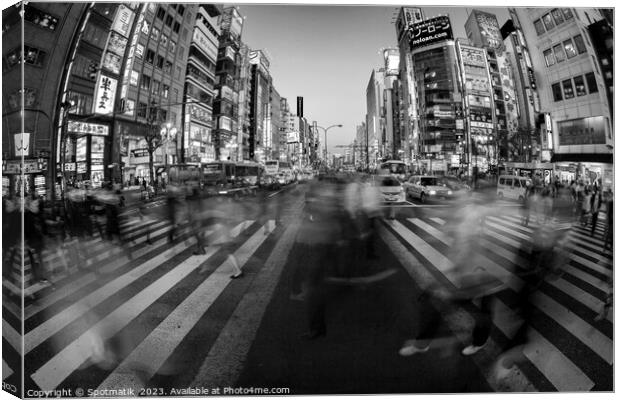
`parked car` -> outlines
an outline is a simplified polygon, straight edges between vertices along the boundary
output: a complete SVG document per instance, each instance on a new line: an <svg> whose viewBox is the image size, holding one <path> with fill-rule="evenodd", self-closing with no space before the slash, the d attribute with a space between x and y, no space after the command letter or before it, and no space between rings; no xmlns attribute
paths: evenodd
<svg viewBox="0 0 620 400"><path fill-rule="evenodd" d="M448 187L440 182L438 177L434 176L418 175L413 175L403 185L408 197L417 198L423 203L434 200L448 200L453 199L454 195L453 191Z"/></svg>
<svg viewBox="0 0 620 400"><path fill-rule="evenodd" d="M389 175L376 175L373 184L378 188L381 198L385 202L402 202L406 201L405 191L401 183L398 179L393 176Z"/></svg>

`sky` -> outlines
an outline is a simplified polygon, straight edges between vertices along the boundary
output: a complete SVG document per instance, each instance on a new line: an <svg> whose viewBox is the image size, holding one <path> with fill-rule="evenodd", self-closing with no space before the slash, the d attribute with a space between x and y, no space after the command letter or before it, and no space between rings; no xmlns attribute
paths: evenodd
<svg viewBox="0 0 620 400"><path fill-rule="evenodd" d="M343 128L333 128L329 130L327 139L329 152L345 152L332 146L350 144L355 136L356 127L366 119L366 90L373 68L380 68L383 62L380 50L386 47L397 47L395 24L399 6L375 5L352 5L338 6L316 5L249 5L238 3L241 14L246 17L241 40L253 49L265 49L271 58L270 72L276 89L282 97L287 97L293 113L296 108L296 98L301 95L304 99L304 115L308 121L317 121L318 126L327 127L341 123ZM459 7L422 7L425 18L449 14L455 37L466 37L464 25L471 8ZM492 8L476 7L481 10L496 13L500 27L508 18L507 8ZM324 136L321 130L321 142Z"/></svg>

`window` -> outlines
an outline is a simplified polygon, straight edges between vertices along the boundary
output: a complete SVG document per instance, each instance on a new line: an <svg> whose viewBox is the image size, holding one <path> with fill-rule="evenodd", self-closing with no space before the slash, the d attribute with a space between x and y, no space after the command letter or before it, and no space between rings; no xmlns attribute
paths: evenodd
<svg viewBox="0 0 620 400"><path fill-rule="evenodd" d="M165 20L165 25L169 27L171 27L173 22L173 17L170 15L168 15Z"/></svg>
<svg viewBox="0 0 620 400"><path fill-rule="evenodd" d="M179 22L174 22L173 29L174 32L177 33L178 33L180 29L180 25Z"/></svg>
<svg viewBox="0 0 620 400"><path fill-rule="evenodd" d="M153 80L151 87L151 92L152 94L157 95L159 91L160 83L159 81L155 80Z"/></svg>
<svg viewBox="0 0 620 400"><path fill-rule="evenodd" d="M609 60L605 57L600 59L602 65L604 66L608 66L609 64Z"/></svg>
<svg viewBox="0 0 620 400"><path fill-rule="evenodd" d="M564 19L568 21L568 20L573 18L573 14L570 8L565 8L563 9L562 10L564 18Z"/></svg>
<svg viewBox="0 0 620 400"><path fill-rule="evenodd" d="M183 28L183 30L181 36L182 40L186 40L188 35L188 31L187 28Z"/></svg>
<svg viewBox="0 0 620 400"><path fill-rule="evenodd" d="M172 67L172 63L169 61L165 61L165 64L163 70L166 73L171 73Z"/></svg>
<svg viewBox="0 0 620 400"><path fill-rule="evenodd" d="M563 92L565 100L566 99L570 99L574 97L574 93L572 84L572 80L568 79L562 82Z"/></svg>
<svg viewBox="0 0 620 400"><path fill-rule="evenodd" d="M579 54L581 54L587 51L586 48L582 35L578 35L573 38L576 47Z"/></svg>
<svg viewBox="0 0 620 400"><path fill-rule="evenodd" d="M147 106L147 104L142 102L140 102L138 107L136 111L137 111L137 116L142 118L146 118Z"/></svg>
<svg viewBox="0 0 620 400"><path fill-rule="evenodd" d="M141 81L141 83L140 87L145 90L148 90L150 87L150 77L146 75L143 75Z"/></svg>
<svg viewBox="0 0 620 400"><path fill-rule="evenodd" d="M577 51L574 46L574 45L571 39L564 41L563 44L566 54L569 59L577 55Z"/></svg>
<svg viewBox="0 0 620 400"><path fill-rule="evenodd" d="M42 28L51 30L55 30L58 23L58 19L49 14L38 9L34 7L29 4L24 4L24 20L34 24Z"/></svg>
<svg viewBox="0 0 620 400"><path fill-rule="evenodd" d="M103 49L109 33L108 30L101 27L93 23L94 24L87 24L83 32L82 39L102 49Z"/></svg>
<svg viewBox="0 0 620 400"><path fill-rule="evenodd" d="M598 92L598 88L596 79L594 73L590 72L585 75L589 93L596 93Z"/></svg>
<svg viewBox="0 0 620 400"><path fill-rule="evenodd" d="M546 30L548 31L553 28L554 28L555 25L554 24L550 13L546 14L542 17L542 20Z"/></svg>
<svg viewBox="0 0 620 400"><path fill-rule="evenodd" d="M83 115L84 114L92 113L93 95L85 94L69 90L67 93L67 98L74 102L75 106L72 110L74 113Z"/></svg>
<svg viewBox="0 0 620 400"><path fill-rule="evenodd" d="M179 5L177 12L179 13L179 15L183 16L185 9L186 8L182 5Z"/></svg>
<svg viewBox="0 0 620 400"><path fill-rule="evenodd" d="M163 84L162 87L162 95L164 98L168 98L169 92L169 86L165 84Z"/></svg>
<svg viewBox="0 0 620 400"><path fill-rule="evenodd" d="M163 57L158 55L157 58L156 68L162 69L164 64L164 59Z"/></svg>
<svg viewBox="0 0 620 400"><path fill-rule="evenodd" d="M171 40L170 43L170 47L169 52L174 54L176 47L176 42Z"/></svg>
<svg viewBox="0 0 620 400"><path fill-rule="evenodd" d="M559 83L556 83L552 85L552 88L554 101L562 101L563 99L562 95L562 91L561 87Z"/></svg>
<svg viewBox="0 0 620 400"><path fill-rule="evenodd" d="M540 35L545 33L545 32L542 21L539 19L538 19L534 21L534 25L537 35Z"/></svg>
<svg viewBox="0 0 620 400"><path fill-rule="evenodd" d="M179 93L177 88L175 88L173 89L174 95L173 101L176 102L178 101L178 93Z"/></svg>
<svg viewBox="0 0 620 400"><path fill-rule="evenodd" d="M558 44L553 47L553 49L556 60L558 63L563 61L567 58L566 57L564 53L562 45Z"/></svg>
<svg viewBox="0 0 620 400"><path fill-rule="evenodd" d="M24 44L24 63L37 66L42 66L45 60L46 56L45 52L36 48ZM20 63L21 63L21 48L16 48L8 53L5 57L6 63L9 69L10 68Z"/></svg>
<svg viewBox="0 0 620 400"><path fill-rule="evenodd" d="M578 76L573 78L575 89L577 96L583 96L587 94L585 86L585 82L583 76Z"/></svg>
<svg viewBox="0 0 620 400"><path fill-rule="evenodd" d="M153 64L155 55L154 51L150 49L147 49L146 56L146 57L145 61L150 64Z"/></svg>
<svg viewBox="0 0 620 400"><path fill-rule="evenodd" d="M177 57L182 58L184 54L184 49L183 47L179 47L179 48L178 52Z"/></svg>
<svg viewBox="0 0 620 400"><path fill-rule="evenodd" d="M551 12L552 15L556 25L559 25L564 22L563 14L562 14L561 10L557 9L553 9Z"/></svg>
<svg viewBox="0 0 620 400"><path fill-rule="evenodd" d="M555 59L553 53L551 49L548 49L543 52L544 56L546 63L546 64L548 67L554 65L555 63Z"/></svg>
<svg viewBox="0 0 620 400"><path fill-rule="evenodd" d="M157 18L163 21L165 15L165 11L160 5L157 10Z"/></svg>
<svg viewBox="0 0 620 400"><path fill-rule="evenodd" d="M181 68L182 67L178 66L176 68L176 79L180 79L181 77Z"/></svg>

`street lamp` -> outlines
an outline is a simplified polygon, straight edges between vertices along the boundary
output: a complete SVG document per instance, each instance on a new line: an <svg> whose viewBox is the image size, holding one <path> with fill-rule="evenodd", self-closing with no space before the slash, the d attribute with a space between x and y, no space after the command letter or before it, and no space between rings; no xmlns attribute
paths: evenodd
<svg viewBox="0 0 620 400"><path fill-rule="evenodd" d="M327 146L327 131L332 128L337 127L343 127L343 125L341 124L335 124L325 128L322 127L317 125L317 127L324 130L325 146L324 153L325 151L325 161L327 165L328 158L327 153L328 155Z"/></svg>

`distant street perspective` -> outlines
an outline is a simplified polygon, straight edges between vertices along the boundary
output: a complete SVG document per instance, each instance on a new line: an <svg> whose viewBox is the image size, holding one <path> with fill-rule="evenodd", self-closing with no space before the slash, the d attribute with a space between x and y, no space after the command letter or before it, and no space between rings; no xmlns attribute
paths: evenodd
<svg viewBox="0 0 620 400"><path fill-rule="evenodd" d="M613 8L510 8L322 6L135 3L56 3L28 2L3 9L2 356L3 391L18 397L170 397L597 392L614 392L614 321ZM364 45L344 51L345 32ZM341 70L325 74L325 62ZM304 59L308 48L318 53Z"/></svg>

